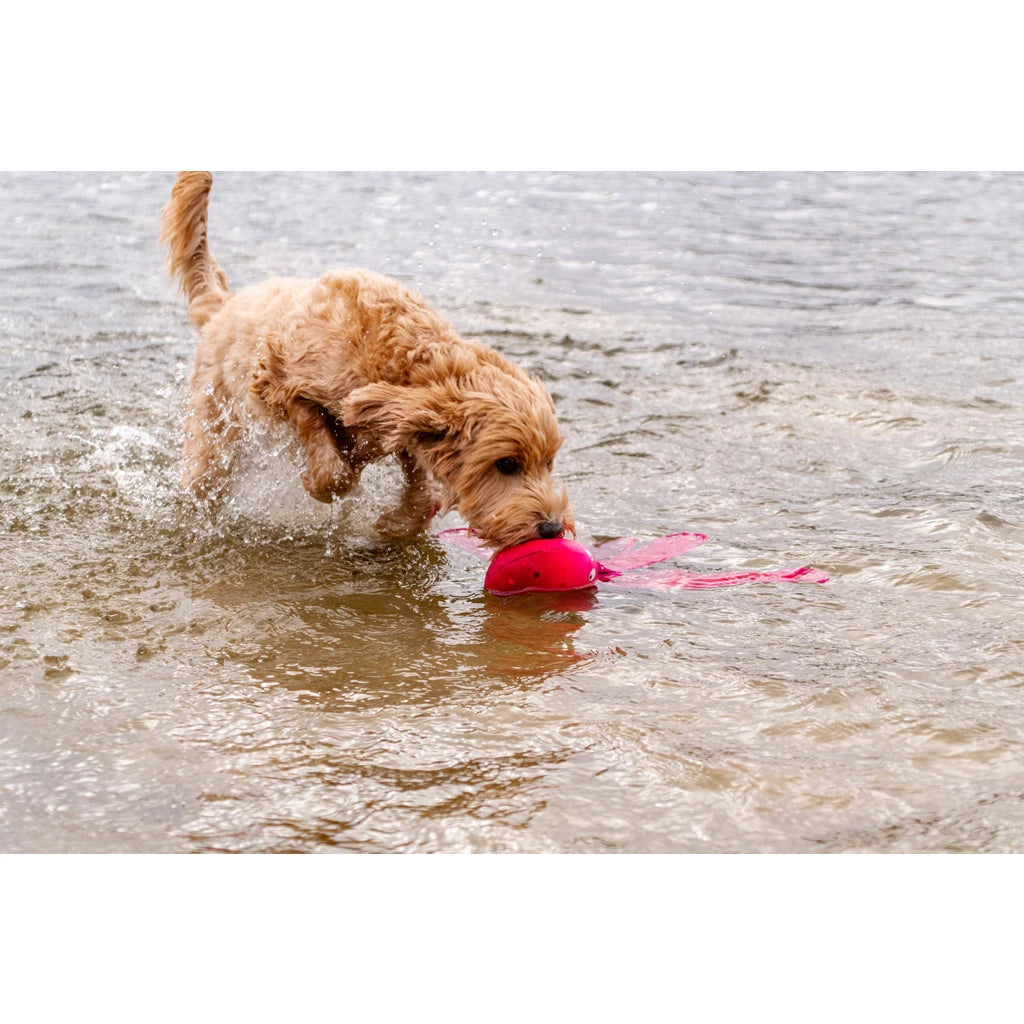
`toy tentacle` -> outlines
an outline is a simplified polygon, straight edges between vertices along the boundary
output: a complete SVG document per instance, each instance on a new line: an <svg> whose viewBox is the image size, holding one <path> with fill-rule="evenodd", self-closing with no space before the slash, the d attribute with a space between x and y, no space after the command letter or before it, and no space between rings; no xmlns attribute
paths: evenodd
<svg viewBox="0 0 1024 1024"><path fill-rule="evenodd" d="M642 544L638 548L636 539L628 538L628 546L620 547L621 541L613 541L596 549L597 553L603 555L607 552L611 557L604 557L604 563L607 568L619 571L625 571L661 562L694 549L708 539L705 534L682 532L664 536Z"/></svg>

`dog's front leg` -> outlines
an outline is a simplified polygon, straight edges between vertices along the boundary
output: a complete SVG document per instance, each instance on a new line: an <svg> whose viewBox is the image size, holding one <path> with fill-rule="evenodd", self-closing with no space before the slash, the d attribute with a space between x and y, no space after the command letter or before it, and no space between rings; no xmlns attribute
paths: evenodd
<svg viewBox="0 0 1024 1024"><path fill-rule="evenodd" d="M351 460L351 444L343 428L319 406L311 402L299 399L287 404L283 410L307 454L307 466L301 477L305 489L316 500L328 503L334 498L348 493L357 484L360 474L359 468Z"/></svg>
<svg viewBox="0 0 1024 1024"><path fill-rule="evenodd" d="M396 507L385 512L376 522L375 529L383 535L398 538L414 536L422 531L437 513L441 506L439 487L410 451L402 450L395 454L405 475L405 485L400 502Z"/></svg>

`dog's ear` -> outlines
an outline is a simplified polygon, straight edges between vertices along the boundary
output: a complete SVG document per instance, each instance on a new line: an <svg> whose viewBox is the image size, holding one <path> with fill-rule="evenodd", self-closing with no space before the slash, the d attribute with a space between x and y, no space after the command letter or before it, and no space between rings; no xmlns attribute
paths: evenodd
<svg viewBox="0 0 1024 1024"><path fill-rule="evenodd" d="M343 425L371 431L387 452L393 453L406 449L428 446L442 442L456 427L451 409L440 394L427 387L401 386L385 383L373 383L357 389L349 394L342 404Z"/></svg>

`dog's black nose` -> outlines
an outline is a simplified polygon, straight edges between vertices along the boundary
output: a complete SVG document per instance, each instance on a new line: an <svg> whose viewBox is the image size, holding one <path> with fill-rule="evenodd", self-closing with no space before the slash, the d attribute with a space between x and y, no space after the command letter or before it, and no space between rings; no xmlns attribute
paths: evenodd
<svg viewBox="0 0 1024 1024"><path fill-rule="evenodd" d="M538 534L541 539L554 539L562 536L564 531L561 523L554 521L543 521L538 527Z"/></svg>

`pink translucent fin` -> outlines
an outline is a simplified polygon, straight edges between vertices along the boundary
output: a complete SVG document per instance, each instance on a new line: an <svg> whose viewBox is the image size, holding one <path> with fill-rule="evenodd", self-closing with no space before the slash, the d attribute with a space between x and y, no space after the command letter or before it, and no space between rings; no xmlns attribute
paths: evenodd
<svg viewBox="0 0 1024 1024"><path fill-rule="evenodd" d="M805 567L786 570L756 571L741 571L716 574L700 574L677 570L669 570L622 575L606 579L609 584L621 587L658 590L689 589L703 589L770 581L826 583L829 578L827 574L815 568Z"/></svg>
<svg viewBox="0 0 1024 1024"><path fill-rule="evenodd" d="M466 528L454 528L441 531L437 534L438 538L446 542L451 543L484 559L489 558L493 552L483 542Z"/></svg>
<svg viewBox="0 0 1024 1024"><path fill-rule="evenodd" d="M595 550L596 556L600 558L603 567L616 572L623 572L644 566L651 565L692 550L707 540L706 534L681 532L664 536L637 546L639 542L634 538L624 538L599 545Z"/></svg>

